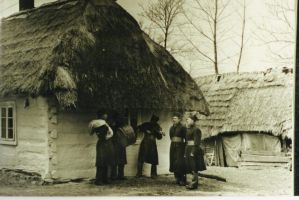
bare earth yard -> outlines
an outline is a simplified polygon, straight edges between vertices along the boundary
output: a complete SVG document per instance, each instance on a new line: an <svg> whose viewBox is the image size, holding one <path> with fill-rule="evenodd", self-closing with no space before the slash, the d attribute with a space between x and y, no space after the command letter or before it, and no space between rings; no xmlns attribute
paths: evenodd
<svg viewBox="0 0 299 200"><path fill-rule="evenodd" d="M60 184L46 185L38 185L14 183L9 183L2 178L0 184L0 196L101 196L105 195L110 196L126 196L149 195L163 195L190 196L194 195L203 196L224 196L247 195L292 195L292 187L293 183L292 172L285 169L277 168L272 168L255 170L251 169L226 168L216 167L210 167L203 173L215 175L218 175L227 179L227 182L223 182L208 178L204 178L200 177L200 184L198 189L193 191L187 191L184 187L176 186L172 175L161 175L156 179L145 177L137 179L132 177L125 181L116 181L107 186L96 186L87 181L83 181L78 183L72 182Z"/></svg>

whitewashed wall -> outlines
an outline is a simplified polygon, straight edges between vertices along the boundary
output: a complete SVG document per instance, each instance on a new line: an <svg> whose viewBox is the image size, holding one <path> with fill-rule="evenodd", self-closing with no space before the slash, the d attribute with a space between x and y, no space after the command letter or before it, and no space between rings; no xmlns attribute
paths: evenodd
<svg viewBox="0 0 299 200"><path fill-rule="evenodd" d="M56 145L56 150L57 162L53 168L56 172L53 178L65 179L84 178L90 178L95 176L95 161L97 136L90 136L88 132L88 123L95 117L94 113L74 112L59 112L57 118L57 137L55 140Z"/></svg>
<svg viewBox="0 0 299 200"><path fill-rule="evenodd" d="M47 137L48 131L48 108L46 99L40 97L35 99L29 98L30 107L24 108L25 98L20 98L0 99L0 101L15 101L16 109L16 123L17 141L17 145L15 146L0 144L0 168L19 169L26 171L32 172L36 172L42 175L44 178L48 172L49 161L48 150L48 141Z"/></svg>

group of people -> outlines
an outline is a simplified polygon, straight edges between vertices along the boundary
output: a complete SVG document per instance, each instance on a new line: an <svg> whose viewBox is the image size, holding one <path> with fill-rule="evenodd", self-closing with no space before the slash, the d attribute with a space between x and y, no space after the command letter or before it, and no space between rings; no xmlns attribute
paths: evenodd
<svg viewBox="0 0 299 200"><path fill-rule="evenodd" d="M196 127L195 122L198 120L196 115L190 115L186 121L186 125L183 125L181 113L174 113L172 119L173 125L170 127L169 134L171 140L170 151L170 166L169 171L174 173L176 184L182 186L186 186L187 189L196 189L198 186L198 171L202 171L206 169L202 150L199 145L201 140L201 133L200 129ZM120 145L118 139L120 133L119 128L126 124L124 118L119 115L109 117L107 112L99 111L98 114L98 119L91 125L91 134L96 134L98 137L96 157L96 174L95 185L101 185L109 183L109 180L125 180L124 171L124 167L127 163L126 154L126 147ZM145 122L138 126L136 131L144 133L144 135L139 148L136 178L142 177L143 164L147 163L151 164L151 178L157 178L158 153L156 141L162 139L165 135L159 123L159 116L153 115L149 122ZM186 175L188 173L192 174L192 180L188 185ZM111 168L111 174L108 178L108 167Z"/></svg>
<svg viewBox="0 0 299 200"><path fill-rule="evenodd" d="M96 149L96 174L95 185L103 185L109 183L109 179L116 180L125 180L124 171L124 167L127 163L126 154L126 148L122 145L120 145L118 140L119 134L119 127L125 126L126 122L122 116L115 113L111 116L108 116L108 112L103 110L97 111L97 120L93 120L89 125L91 135L96 134L98 138ZM111 170L110 177L108 176L108 172L109 166Z"/></svg>

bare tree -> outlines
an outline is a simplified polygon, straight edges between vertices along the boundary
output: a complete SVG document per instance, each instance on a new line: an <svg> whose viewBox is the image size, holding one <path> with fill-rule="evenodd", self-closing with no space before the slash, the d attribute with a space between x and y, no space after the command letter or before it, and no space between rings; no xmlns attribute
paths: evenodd
<svg viewBox="0 0 299 200"><path fill-rule="evenodd" d="M245 40L244 41L246 18L245 11L246 9L245 0L238 0L244 2L242 9L243 13L239 13L240 20L236 23L243 23L240 27L241 33L240 41L236 41L236 34L232 30L236 22L231 23L231 18L236 18L232 11L231 0L190 0L186 1L182 0L159 0L161 1L152 0L146 5L140 5L143 11L142 15L143 19L149 21L149 24L141 23L142 28L157 42L161 44L172 53L175 54L192 53L196 52L200 55L195 58L202 63L201 66L207 66L212 64L216 74L219 74L219 65L228 64L225 62L233 62L239 72L244 50ZM236 46L232 49L227 50L226 47L232 45ZM185 59L189 55L184 54Z"/></svg>
<svg viewBox="0 0 299 200"><path fill-rule="evenodd" d="M146 28L144 24L143 27L148 32L150 36L154 33L156 34L155 30L162 32L162 35L159 36L161 37L157 39L153 38L159 43L162 40L163 45L165 49L169 48L168 42L171 35L174 31L175 27L175 21L181 13L182 13L183 9L184 0L164 0L152 1L153 0L149 1L147 6L145 6L141 4L139 5L142 9L143 12L141 14L142 17L150 22L150 23Z"/></svg>
<svg viewBox="0 0 299 200"><path fill-rule="evenodd" d="M244 0L243 3L243 15L239 13L240 17L241 15L242 22L241 35L240 48L238 61L237 66L237 73L239 73L241 61L242 59L243 51L245 43L244 40L245 36L245 32L246 18L246 0Z"/></svg>
<svg viewBox="0 0 299 200"><path fill-rule="evenodd" d="M235 24L230 22L233 12L228 8L232 2L229 0L191 0L187 6L183 13L187 21L187 25L183 24L180 28L185 37L199 55L202 62L210 63L213 65L215 74L219 74L219 65L224 62L232 59L239 55L238 60L236 64L238 69L239 69L243 53L244 43L245 21L245 3L242 11L244 11L242 19L242 34L240 48L239 52L234 51L226 51L223 47L227 41L232 39L234 36L231 31Z"/></svg>
<svg viewBox="0 0 299 200"><path fill-rule="evenodd" d="M261 24L259 19L256 23L257 28L259 31L255 35L258 40L264 45L268 48L271 57L275 63L286 64L293 64L294 57L295 37L295 17L294 0L275 0L270 3L266 3L270 16L265 16Z"/></svg>

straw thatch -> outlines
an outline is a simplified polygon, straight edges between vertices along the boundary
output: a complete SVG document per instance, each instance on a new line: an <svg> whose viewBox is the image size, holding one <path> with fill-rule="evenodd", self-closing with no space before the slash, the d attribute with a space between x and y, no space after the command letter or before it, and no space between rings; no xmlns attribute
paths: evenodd
<svg viewBox="0 0 299 200"><path fill-rule="evenodd" d="M181 66L168 52L142 32L138 24L128 13L112 0L62 0L27 11L20 12L2 20L1 24L0 49L0 94L4 96L18 94L35 96L40 95L47 96L51 95L55 96L62 107L109 108L117 109L121 108L178 109L187 109L198 110L204 114L208 114L208 109L204 98L197 85Z"/></svg>
<svg viewBox="0 0 299 200"><path fill-rule="evenodd" d="M239 74L233 73L224 74L218 77L214 75L210 76L200 77L197 81L208 102L211 115L207 117L201 116L198 124L203 132L203 138L206 138L227 132L262 132L284 137L292 138L292 111L293 85L294 77L293 73L286 73L272 71L267 73L261 72L257 73L243 73Z"/></svg>

